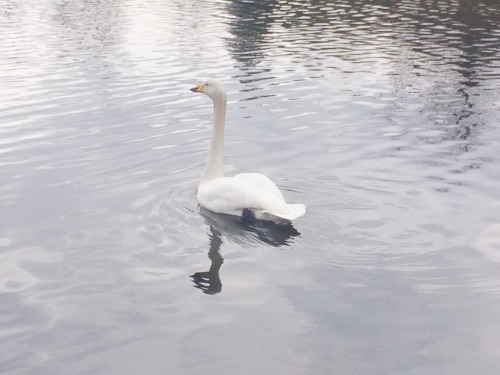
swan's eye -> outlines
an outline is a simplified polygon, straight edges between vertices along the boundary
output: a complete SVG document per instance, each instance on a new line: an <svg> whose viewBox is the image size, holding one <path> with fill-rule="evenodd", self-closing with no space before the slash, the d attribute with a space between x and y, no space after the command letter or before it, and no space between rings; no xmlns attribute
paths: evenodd
<svg viewBox="0 0 500 375"><path fill-rule="evenodd" d="M205 86L208 86L210 84L206 83L205 82Z"/></svg>

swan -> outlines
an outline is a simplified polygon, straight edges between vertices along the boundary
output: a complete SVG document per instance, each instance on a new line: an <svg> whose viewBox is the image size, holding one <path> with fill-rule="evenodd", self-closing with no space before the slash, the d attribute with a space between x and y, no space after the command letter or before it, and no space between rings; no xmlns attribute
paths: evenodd
<svg viewBox="0 0 500 375"><path fill-rule="evenodd" d="M219 80L212 78L200 85L191 89L191 91L205 94L212 99L214 106L214 123L208 160L198 186L197 198L199 205L213 212L237 216L245 216L250 215L259 220L272 221L276 223L287 223L305 214L306 206L302 204L293 204L287 203L279 189L267 176L256 173L241 173L231 177L224 177L223 170L223 155L224 133L227 97L225 88Z"/></svg>

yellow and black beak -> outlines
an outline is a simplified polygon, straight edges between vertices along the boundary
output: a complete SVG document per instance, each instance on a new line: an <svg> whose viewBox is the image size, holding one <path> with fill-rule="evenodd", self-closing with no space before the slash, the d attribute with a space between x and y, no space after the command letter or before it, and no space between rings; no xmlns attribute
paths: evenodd
<svg viewBox="0 0 500 375"><path fill-rule="evenodd" d="M198 92L203 93L204 90L206 85L205 83L201 84L200 86L189 89L194 92Z"/></svg>

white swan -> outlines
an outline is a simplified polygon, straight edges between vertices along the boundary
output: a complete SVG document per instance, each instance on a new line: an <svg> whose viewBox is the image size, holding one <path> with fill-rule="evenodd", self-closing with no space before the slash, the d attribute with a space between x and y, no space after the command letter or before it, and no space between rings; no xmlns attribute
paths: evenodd
<svg viewBox="0 0 500 375"><path fill-rule="evenodd" d="M243 173L230 177L223 177L223 154L224 132L227 96L226 91L221 82L215 79L208 79L206 82L197 87L191 89L190 91L204 93L212 99L214 104L214 124L209 155L206 167L199 183L197 198L200 205L213 212L238 216L242 216L244 210L249 210L256 219L278 222L288 222L305 214L306 206L302 204L287 204L278 187L267 177L261 174L253 173Z"/></svg>

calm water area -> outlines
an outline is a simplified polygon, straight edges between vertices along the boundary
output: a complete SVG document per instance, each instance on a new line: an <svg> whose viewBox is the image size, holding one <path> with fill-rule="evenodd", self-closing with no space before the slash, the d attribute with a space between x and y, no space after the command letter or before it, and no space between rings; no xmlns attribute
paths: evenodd
<svg viewBox="0 0 500 375"><path fill-rule="evenodd" d="M496 0L294 0L3 0L0 5L0 374L300 374L413 375L498 374L500 362L500 2ZM272 177L290 202L307 204L308 212L288 228L259 228L199 209L195 191L207 158L212 126L212 104L208 97L188 91L211 76L221 79L229 90L225 148L225 173L260 172Z"/></svg>

